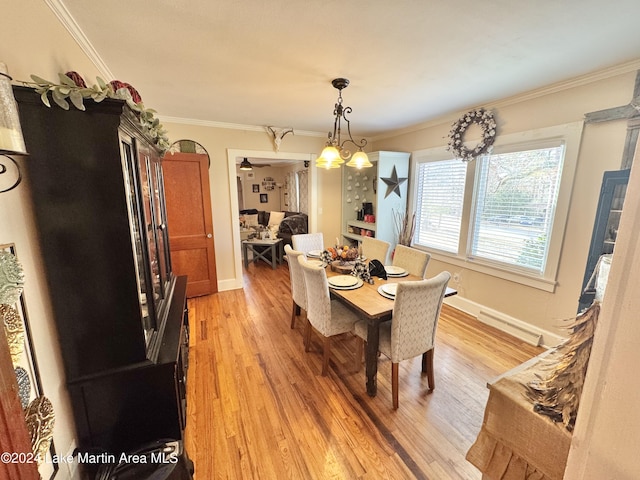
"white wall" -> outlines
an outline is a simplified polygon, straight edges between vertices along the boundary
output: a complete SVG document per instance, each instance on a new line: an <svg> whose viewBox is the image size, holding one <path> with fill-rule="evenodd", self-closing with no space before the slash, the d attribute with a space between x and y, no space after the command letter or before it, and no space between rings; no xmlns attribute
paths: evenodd
<svg viewBox="0 0 640 480"><path fill-rule="evenodd" d="M252 171L246 171L236 170L238 176L240 176L243 187L244 209L253 209L268 211L279 211L284 209L284 205L282 201L282 190L275 186L273 190L265 190L263 182L266 177L271 177L277 183L284 184L285 178L284 174L285 169L281 167L254 167ZM260 203L260 194L267 194L268 203ZM254 193L252 186L256 184L259 186L259 193ZM252 173L254 178L249 178Z"/></svg>

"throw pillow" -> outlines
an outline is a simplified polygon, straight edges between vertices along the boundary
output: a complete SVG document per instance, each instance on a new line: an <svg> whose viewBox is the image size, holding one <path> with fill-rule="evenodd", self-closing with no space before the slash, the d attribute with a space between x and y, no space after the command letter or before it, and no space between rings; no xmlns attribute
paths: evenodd
<svg viewBox="0 0 640 480"><path fill-rule="evenodd" d="M285 213L281 212L271 211L270 213L269 222L269 226L278 226L278 228L280 224L284 218Z"/></svg>
<svg viewBox="0 0 640 480"><path fill-rule="evenodd" d="M257 213L252 215L245 215L245 224L247 227L254 226L258 227L258 217Z"/></svg>

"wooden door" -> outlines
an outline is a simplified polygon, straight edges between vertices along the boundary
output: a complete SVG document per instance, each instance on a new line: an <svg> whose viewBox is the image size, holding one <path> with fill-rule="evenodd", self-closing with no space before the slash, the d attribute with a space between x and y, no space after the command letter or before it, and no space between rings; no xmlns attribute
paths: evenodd
<svg viewBox="0 0 640 480"><path fill-rule="evenodd" d="M187 293L188 298L217 292L217 283L213 231L213 225L209 185L208 166L209 158L207 154L184 153L167 153L163 158L163 166L169 238L173 274L188 276Z"/></svg>

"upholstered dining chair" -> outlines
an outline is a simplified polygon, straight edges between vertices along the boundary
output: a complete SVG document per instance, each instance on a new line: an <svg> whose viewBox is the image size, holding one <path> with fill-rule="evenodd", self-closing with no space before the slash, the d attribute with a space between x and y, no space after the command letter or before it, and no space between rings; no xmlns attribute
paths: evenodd
<svg viewBox="0 0 640 480"><path fill-rule="evenodd" d="M433 369L434 342L438 320L447 286L451 273L444 271L432 278L418 281L401 282L398 284L391 321L380 323L379 346L379 351L390 359L392 363L392 386L393 408L398 409L398 369L400 361L412 358L422 354L422 372L427 374L429 392L435 388ZM354 325L354 332L359 339L356 355L359 370L362 361L363 347L367 337L367 322L360 320Z"/></svg>
<svg viewBox="0 0 640 480"><path fill-rule="evenodd" d="M392 265L397 266L402 268L411 274L424 278L425 276L427 267L431 257L429 253L410 247L398 244L393 255Z"/></svg>
<svg viewBox="0 0 640 480"><path fill-rule="evenodd" d="M306 234L296 234L291 237L293 249L297 251L303 252L305 254L313 250L324 250L324 245L323 234L320 232L316 233Z"/></svg>
<svg viewBox="0 0 640 480"><path fill-rule="evenodd" d="M370 237L363 237L362 242L362 253L368 260L375 259L379 260L383 265L386 264L387 255L390 247L390 243L385 241Z"/></svg>
<svg viewBox="0 0 640 480"><path fill-rule="evenodd" d="M306 292L302 270L298 258L300 256L304 256L304 253L299 251L293 250L290 245L285 245L284 249L288 263L290 278L290 283L292 295L292 303L291 328L293 329L295 325L296 316L300 315L300 310L302 309L307 310Z"/></svg>
<svg viewBox="0 0 640 480"><path fill-rule="evenodd" d="M308 323L305 334L305 352L310 350L311 328L315 329L323 338L323 353L322 376L327 376L331 345L331 340L333 336L345 333L352 332L355 324L359 319L358 315L336 299L331 301L326 273L323 267L310 264L302 255L298 259L303 272L306 290Z"/></svg>

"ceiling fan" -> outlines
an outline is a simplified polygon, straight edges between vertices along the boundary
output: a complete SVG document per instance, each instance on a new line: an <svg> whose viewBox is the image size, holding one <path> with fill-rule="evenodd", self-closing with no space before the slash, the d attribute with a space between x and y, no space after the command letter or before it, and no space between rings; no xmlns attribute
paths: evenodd
<svg viewBox="0 0 640 480"><path fill-rule="evenodd" d="M246 171L251 170L255 167L256 168L271 167L271 164L253 164L247 160L249 159L245 157L244 157L242 162L240 164L240 170L244 170Z"/></svg>

